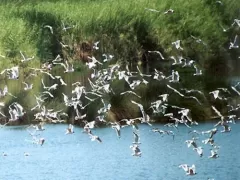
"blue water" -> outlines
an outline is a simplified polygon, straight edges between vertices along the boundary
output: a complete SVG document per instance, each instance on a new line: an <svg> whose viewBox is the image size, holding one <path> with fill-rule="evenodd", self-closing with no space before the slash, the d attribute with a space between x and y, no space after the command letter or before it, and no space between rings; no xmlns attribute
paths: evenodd
<svg viewBox="0 0 240 180"><path fill-rule="evenodd" d="M215 136L215 143L220 146L219 155L219 159L210 159L206 158L210 155L210 146L202 144L201 141L206 136L200 135L198 142L204 149L204 156L200 158L192 148L188 148L184 140L191 139L192 135L188 134L189 129L184 126L179 127L179 132L176 131L175 141L171 136L165 136L161 137L159 134L151 132L149 126L145 125L140 125L140 148L142 152L142 157L135 157L131 155L132 151L129 147L133 141L132 131L131 127L126 127L122 129L120 140L116 135L112 128L98 128L93 130L93 133L97 135L102 139L103 143L99 143L91 140L86 134L82 133L82 128L75 127L75 134L64 135L67 125L45 125L46 130L40 133L42 138L43 136L46 140L43 146L31 143L25 140L32 139L26 130L26 126L10 127L0 128L0 180L26 180L30 179L39 180L73 180L88 179L93 180L97 179L112 180L171 180L194 179L204 180L208 178L213 178L216 180L234 180L240 179L240 146L239 142L240 132L240 124L231 125L232 129L231 133L217 133ZM186 176L184 171L177 166L184 163L191 165L195 163L197 175L193 176ZM201 130L210 130L214 124L208 123L193 127L194 129ZM168 129L159 124L153 126L163 129ZM30 156L24 156L24 152L28 152ZM2 156L2 152L7 153L7 156Z"/></svg>

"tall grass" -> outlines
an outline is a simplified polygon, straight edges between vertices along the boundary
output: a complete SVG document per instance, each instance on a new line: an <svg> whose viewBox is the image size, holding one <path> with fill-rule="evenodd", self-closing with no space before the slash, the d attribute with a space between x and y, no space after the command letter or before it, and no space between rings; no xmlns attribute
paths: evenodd
<svg viewBox="0 0 240 180"><path fill-rule="evenodd" d="M183 40L183 46L188 47L190 35L194 35L204 40L208 45L207 51L222 45L227 41L228 35L224 34L219 24L226 26L231 24L232 20L237 17L237 10L239 7L237 0L224 3L223 7L213 2L197 0L193 1L177 0L179 1L137 0L129 1L125 0L119 1L108 0L98 1L83 0L70 2L65 0L53 1L14 1L3 1L0 6L0 10L1 20L0 24L2 28L0 31L0 52L4 54L8 53L11 58L20 56L16 52L20 49L30 54L36 54L42 59L48 60L62 49L57 44L57 40L68 39L68 43L79 43L85 40L91 42L99 40L105 43L101 43L101 50L114 52L120 59L131 58L137 58L137 52L143 48L148 49L158 49L164 46L164 50L167 54L173 51L172 41L179 39ZM74 29L72 29L67 32L61 31L62 23L70 26L74 25ZM42 27L45 25L52 25L55 34L51 37L47 29ZM170 8L175 9L173 14L164 15L163 12ZM144 8L151 8L159 11L162 13L150 12ZM13 4L17 5L17 9Z"/></svg>

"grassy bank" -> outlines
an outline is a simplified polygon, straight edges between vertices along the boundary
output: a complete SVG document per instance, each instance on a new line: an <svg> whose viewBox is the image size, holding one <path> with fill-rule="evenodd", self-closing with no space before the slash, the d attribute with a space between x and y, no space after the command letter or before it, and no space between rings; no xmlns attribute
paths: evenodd
<svg viewBox="0 0 240 180"><path fill-rule="evenodd" d="M140 62L143 60L152 61L157 58L152 58L147 51L152 50L158 50L167 58L172 55L177 55L179 52L171 43L177 40L181 40L181 45L184 50L180 53L185 57L196 60L200 67L205 68L213 61L218 60L217 54L221 53L227 49L229 44L229 38L232 38L232 33L238 31L235 27L224 33L222 27L227 28L232 24L234 19L240 19L238 11L240 6L238 0L225 0L222 5L214 1L202 0L187 1L183 0L166 1L162 0L131 0L123 0L119 1L111 0L94 1L90 0L28 0L23 1L17 0L7 0L0 3L0 27L0 54L6 57L0 57L0 70L9 66L19 64L21 57L19 51L22 51L29 56L35 55L35 60L25 66L27 67L35 66L39 67L41 62L52 61L59 54L67 58L71 61L86 61L88 55L93 55L101 59L103 53L107 53L114 54L115 58L118 62ZM138 91L147 97L154 98L151 96L152 89L149 87ZM95 41L100 41L99 46L99 51L94 51L92 47ZM201 39L205 44L196 42L191 35ZM173 13L165 14L163 13L169 9L174 9ZM47 24L53 28L53 35L49 28L45 27ZM61 43L68 44L68 48L61 47ZM150 99L142 101L149 106ZM120 109L125 106L123 98ZM72 27L65 31L63 27ZM125 109L121 111L126 115ZM112 101L120 101L113 98ZM114 113L118 115L122 112ZM157 11L150 11L154 9Z"/></svg>

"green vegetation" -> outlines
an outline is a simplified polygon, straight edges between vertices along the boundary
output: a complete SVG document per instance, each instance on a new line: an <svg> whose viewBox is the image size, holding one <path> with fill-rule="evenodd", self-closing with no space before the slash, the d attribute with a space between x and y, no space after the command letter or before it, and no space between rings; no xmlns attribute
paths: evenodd
<svg viewBox="0 0 240 180"><path fill-rule="evenodd" d="M222 5L210 0L176 0L170 1L160 0L120 0L68 0L2 0L0 4L0 54L7 58L0 58L0 65L2 69L19 63L21 57L19 51L23 51L27 55L32 56L33 54L38 61L34 61L24 66L33 67L31 66L39 67L41 62L51 61L59 54L72 61L86 61L88 55L93 55L100 59L103 53L109 53L114 54L116 61L123 63L128 63L141 62L144 56L150 63L154 63L152 58L146 53L149 50L156 50L161 51L164 56L168 57L177 53L175 48L171 43L179 39L184 50L182 53L184 57L188 57L196 60L201 67L206 67L216 60L216 55L228 47L229 38L234 30L234 28L227 32L223 32L222 27L228 28L237 17L240 6L238 0L225 0ZM151 99L152 87L139 89L141 94L146 95ZM92 46L95 41L100 41L99 47L99 51L93 51ZM199 38L208 45L205 46L193 39L191 35ZM170 8L175 11L171 14L163 14ZM53 34L51 34L50 29L45 27L45 25L50 25L53 29ZM63 29L63 25L73 27L65 31ZM63 48L60 43L61 42L70 46L67 48ZM112 99L113 103L121 101L117 97ZM145 8L154 9L161 12L153 12ZM83 70L82 64L78 63L79 69ZM126 100L122 99L120 104L124 102ZM149 98L145 103L149 104Z"/></svg>

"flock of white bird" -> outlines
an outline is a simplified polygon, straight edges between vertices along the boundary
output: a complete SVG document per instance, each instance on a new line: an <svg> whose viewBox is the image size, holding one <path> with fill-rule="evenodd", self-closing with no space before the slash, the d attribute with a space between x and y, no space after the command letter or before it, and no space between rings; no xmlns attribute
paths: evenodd
<svg viewBox="0 0 240 180"><path fill-rule="evenodd" d="M220 120L212 129L200 132L192 129L193 126L199 124L191 118L191 109L183 107L179 107L168 103L169 93L160 94L158 99L150 104L153 114L160 114L169 119L169 123L165 124L170 130L163 130L158 128L154 128L153 122L150 117L146 112L143 105L136 100L143 98L135 91L138 86L146 86L153 81L157 81L160 83L165 84L167 89L181 98L191 100L201 106L202 102L197 97L202 97L202 99L206 99L205 93L196 89L191 89L177 88L176 84L181 84L180 78L181 74L174 68L170 74L165 74L157 69L151 74L144 74L137 65L136 71L130 71L128 66L123 67L114 60L114 55L107 54L103 54L103 59L97 60L94 56L88 57L90 61L85 64L91 72L91 76L88 78L89 86L85 87L81 82L76 82L72 84L72 91L67 94L62 93L63 97L63 103L68 107L73 107L75 114L75 121L80 121L84 123L83 132L87 134L92 141L102 142L101 138L92 132L98 122L105 123L109 125L116 131L117 137L121 138L121 128L128 126L132 126L134 141L130 147L132 151L133 156L141 157L142 153L140 149L140 135L137 123L143 123L147 124L151 127L151 131L160 135L168 135L174 137L180 123L186 126L192 130L188 132L192 134L192 139L186 141L187 147L193 149L201 158L203 155L203 147L199 146L196 135L208 135L207 139L203 140L201 144L208 144L212 149L208 158L215 159L219 157L218 153L220 146L216 145L214 140L214 136L218 131L218 125L223 127L222 133L226 133L231 131L230 123L234 124L237 117L231 113L239 109L240 105L233 105L229 104L229 113L232 115L222 115L216 107L212 105L212 109ZM57 123L67 122L68 114L61 110L47 109L44 104L45 100L49 98L54 98L53 93L60 86L69 86L60 75L55 75L51 74L52 67L61 66L64 73L71 73L75 71L72 63L58 55L53 61L42 64L41 68L31 68L31 76L36 76L40 73L46 75L57 83L47 86L42 78L41 80L43 91L39 95L35 95L36 105L29 110L36 112L34 116L34 120L40 123L35 125L31 124L26 129L33 139L27 141L43 146L45 140L43 137L39 137L37 132L45 130L44 126L44 122ZM120 93L119 96L125 96L134 97L134 100L130 98L129 99L133 106L137 106L141 112L141 116L131 119L122 119L117 122L107 122L105 119L108 112L111 108L111 104L104 98L106 94L112 94L117 95L112 88L111 84L114 80L123 81L128 85L128 90ZM164 57L160 51L148 51L149 54L154 53L158 54L162 61L172 62L171 67L192 68L194 72L191 76L195 77L202 76L203 72L196 61L185 58L181 55L177 56ZM0 112L3 117L8 121L0 127L3 127L24 117L27 112L17 101L17 97L8 91L8 87L4 86L0 91L0 97L4 97L9 95L16 99L16 101L8 106L9 111L9 115ZM240 95L238 88L240 82L230 88L218 88L208 94L215 100L227 101L231 94ZM96 119L90 122L86 121L87 114L83 113L87 106L99 99L102 101L102 107L98 110ZM18 80L22 69L21 70L18 65L2 70L0 74L10 80ZM183 169L187 175L196 175L196 170L195 165L190 166L182 163L179 167ZM34 56L28 57L20 51L21 59L21 63L28 63L28 61L34 60ZM184 50L181 46L181 40L177 40L171 44L179 51L179 55ZM233 49L239 48L238 37L236 34L234 41L230 43L229 49ZM74 126L69 123L65 134L69 135L74 133ZM25 85L24 90L29 91L34 88L32 83L23 82ZM205 46L207 45L199 38L192 36L193 40ZM99 50L99 41L93 44L93 50ZM235 19L232 26L240 26L240 20ZM54 34L54 30L51 26L47 25L43 28L49 28L51 33ZM172 112L167 112L168 106L176 111L177 115ZM101 68L105 63L112 64L105 68ZM164 13L166 14L175 12L170 9ZM65 31L74 27L69 27L63 26ZM0 106L5 106L5 102L1 102ZM151 8L146 10L154 11ZM8 155L4 152L4 156Z"/></svg>

